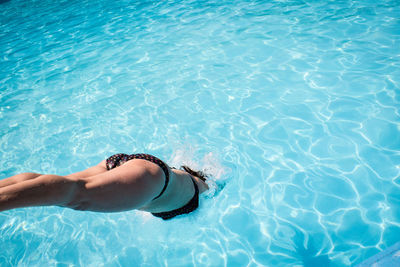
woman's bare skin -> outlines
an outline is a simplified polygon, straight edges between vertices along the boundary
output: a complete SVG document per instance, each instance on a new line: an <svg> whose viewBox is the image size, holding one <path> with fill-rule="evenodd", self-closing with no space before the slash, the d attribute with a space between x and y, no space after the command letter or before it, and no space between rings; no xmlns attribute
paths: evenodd
<svg viewBox="0 0 400 267"><path fill-rule="evenodd" d="M134 159L126 162L120 166L111 170L107 170L105 161L83 171L64 176L32 173L24 173L0 180L0 211L33 206L58 206L81 210L105 212L116 212L137 209L153 212L160 212L169 211L181 207L191 199L194 193L193 184L188 173L181 170L169 169L170 177L169 184L161 197L153 200L161 191L165 182L165 175L159 166L151 162L140 159ZM208 189L206 183L197 177L192 176L199 188L200 193Z"/></svg>

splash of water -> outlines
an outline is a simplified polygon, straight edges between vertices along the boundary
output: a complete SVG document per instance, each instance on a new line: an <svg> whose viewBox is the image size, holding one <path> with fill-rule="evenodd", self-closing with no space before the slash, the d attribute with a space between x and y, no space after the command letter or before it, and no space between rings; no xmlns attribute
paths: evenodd
<svg viewBox="0 0 400 267"><path fill-rule="evenodd" d="M207 176L206 182L209 188L204 194L204 198L209 198L215 196L222 190L226 183L228 178L227 174L230 172L229 168L222 165L217 154L212 152L207 153L209 154L204 155L202 159L198 160L196 156L197 149L190 145L189 145L182 148L176 149L173 154L170 162L172 166L179 166L186 165L195 170L200 170L204 172Z"/></svg>

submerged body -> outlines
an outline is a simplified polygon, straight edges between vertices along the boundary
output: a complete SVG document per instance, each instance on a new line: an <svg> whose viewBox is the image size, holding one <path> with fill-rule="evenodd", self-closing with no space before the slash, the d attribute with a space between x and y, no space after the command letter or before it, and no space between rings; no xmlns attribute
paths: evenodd
<svg viewBox="0 0 400 267"><path fill-rule="evenodd" d="M201 179L183 170L172 169L156 157L146 154L135 154L131 155L117 154L101 162L97 165L80 172L64 176L54 175L44 175L33 173L23 173L0 181L0 211L24 207L53 205L81 210L104 212L116 212L136 209L151 212L155 215L164 219L169 219L177 215L190 212L197 207L198 195L208 189L207 184Z"/></svg>

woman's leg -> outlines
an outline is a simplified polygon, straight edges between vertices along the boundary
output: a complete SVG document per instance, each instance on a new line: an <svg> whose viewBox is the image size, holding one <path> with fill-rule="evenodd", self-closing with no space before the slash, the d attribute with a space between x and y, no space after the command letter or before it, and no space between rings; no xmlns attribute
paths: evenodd
<svg viewBox="0 0 400 267"><path fill-rule="evenodd" d="M107 171L106 165L106 161L104 160L97 165L82 171L75 173L64 176L66 177L75 179L84 178L85 178L99 174ZM18 183L24 181L36 178L42 175L42 174L35 173L31 173L27 172L29 173L24 173L18 174L8 178L0 180L0 188Z"/></svg>
<svg viewBox="0 0 400 267"><path fill-rule="evenodd" d="M75 173L67 175L66 177L71 178L77 179L81 179L97 175L103 173L107 171L106 164L106 160L101 161L98 165L94 166L82 171Z"/></svg>
<svg viewBox="0 0 400 267"><path fill-rule="evenodd" d="M0 211L2 211L18 208L36 206L47 206L52 205L66 207L79 210L86 210L106 212L112 212L129 210L139 208L150 202L163 188L165 181L164 173L158 166L153 163L143 160L131 160L120 166L109 171L105 171L100 167L91 171L101 173L85 178L74 176L84 176L75 174L69 176L47 175L43 175L6 186L0 188Z"/></svg>
<svg viewBox="0 0 400 267"><path fill-rule="evenodd" d="M21 173L5 179L0 180L0 188L14 184L27 180L29 180L37 177L41 175L42 174L32 173Z"/></svg>
<svg viewBox="0 0 400 267"><path fill-rule="evenodd" d="M16 208L36 206L46 206L50 205L65 206L73 199L81 183L76 180L62 176L52 175L40 175L34 178L28 179L6 186L0 188L0 211L3 211ZM24 178L30 177L28 176Z"/></svg>
<svg viewBox="0 0 400 267"><path fill-rule="evenodd" d="M78 189L82 187L84 183L81 179L97 175L108 171L107 170L104 160L97 165L82 171L65 176L53 175L45 175L34 173L21 173L5 179L0 180L0 211L23 207L55 205L60 206L70 206L70 203L75 196Z"/></svg>

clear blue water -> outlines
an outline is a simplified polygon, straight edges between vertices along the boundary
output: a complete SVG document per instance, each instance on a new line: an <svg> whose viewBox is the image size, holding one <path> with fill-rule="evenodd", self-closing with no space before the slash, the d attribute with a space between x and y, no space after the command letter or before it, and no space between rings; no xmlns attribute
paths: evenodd
<svg viewBox="0 0 400 267"><path fill-rule="evenodd" d="M173 165L185 161L210 171L219 184L227 184L215 197L201 198L201 208L193 214L167 222L138 211L110 214L81 212L53 207L20 209L0 213L0 266L163 266L347 266L356 264L400 240L400 55L400 6L398 1L161 1L12 1L0 1L0 179L24 171L65 174L86 168L117 152L149 152Z"/></svg>

